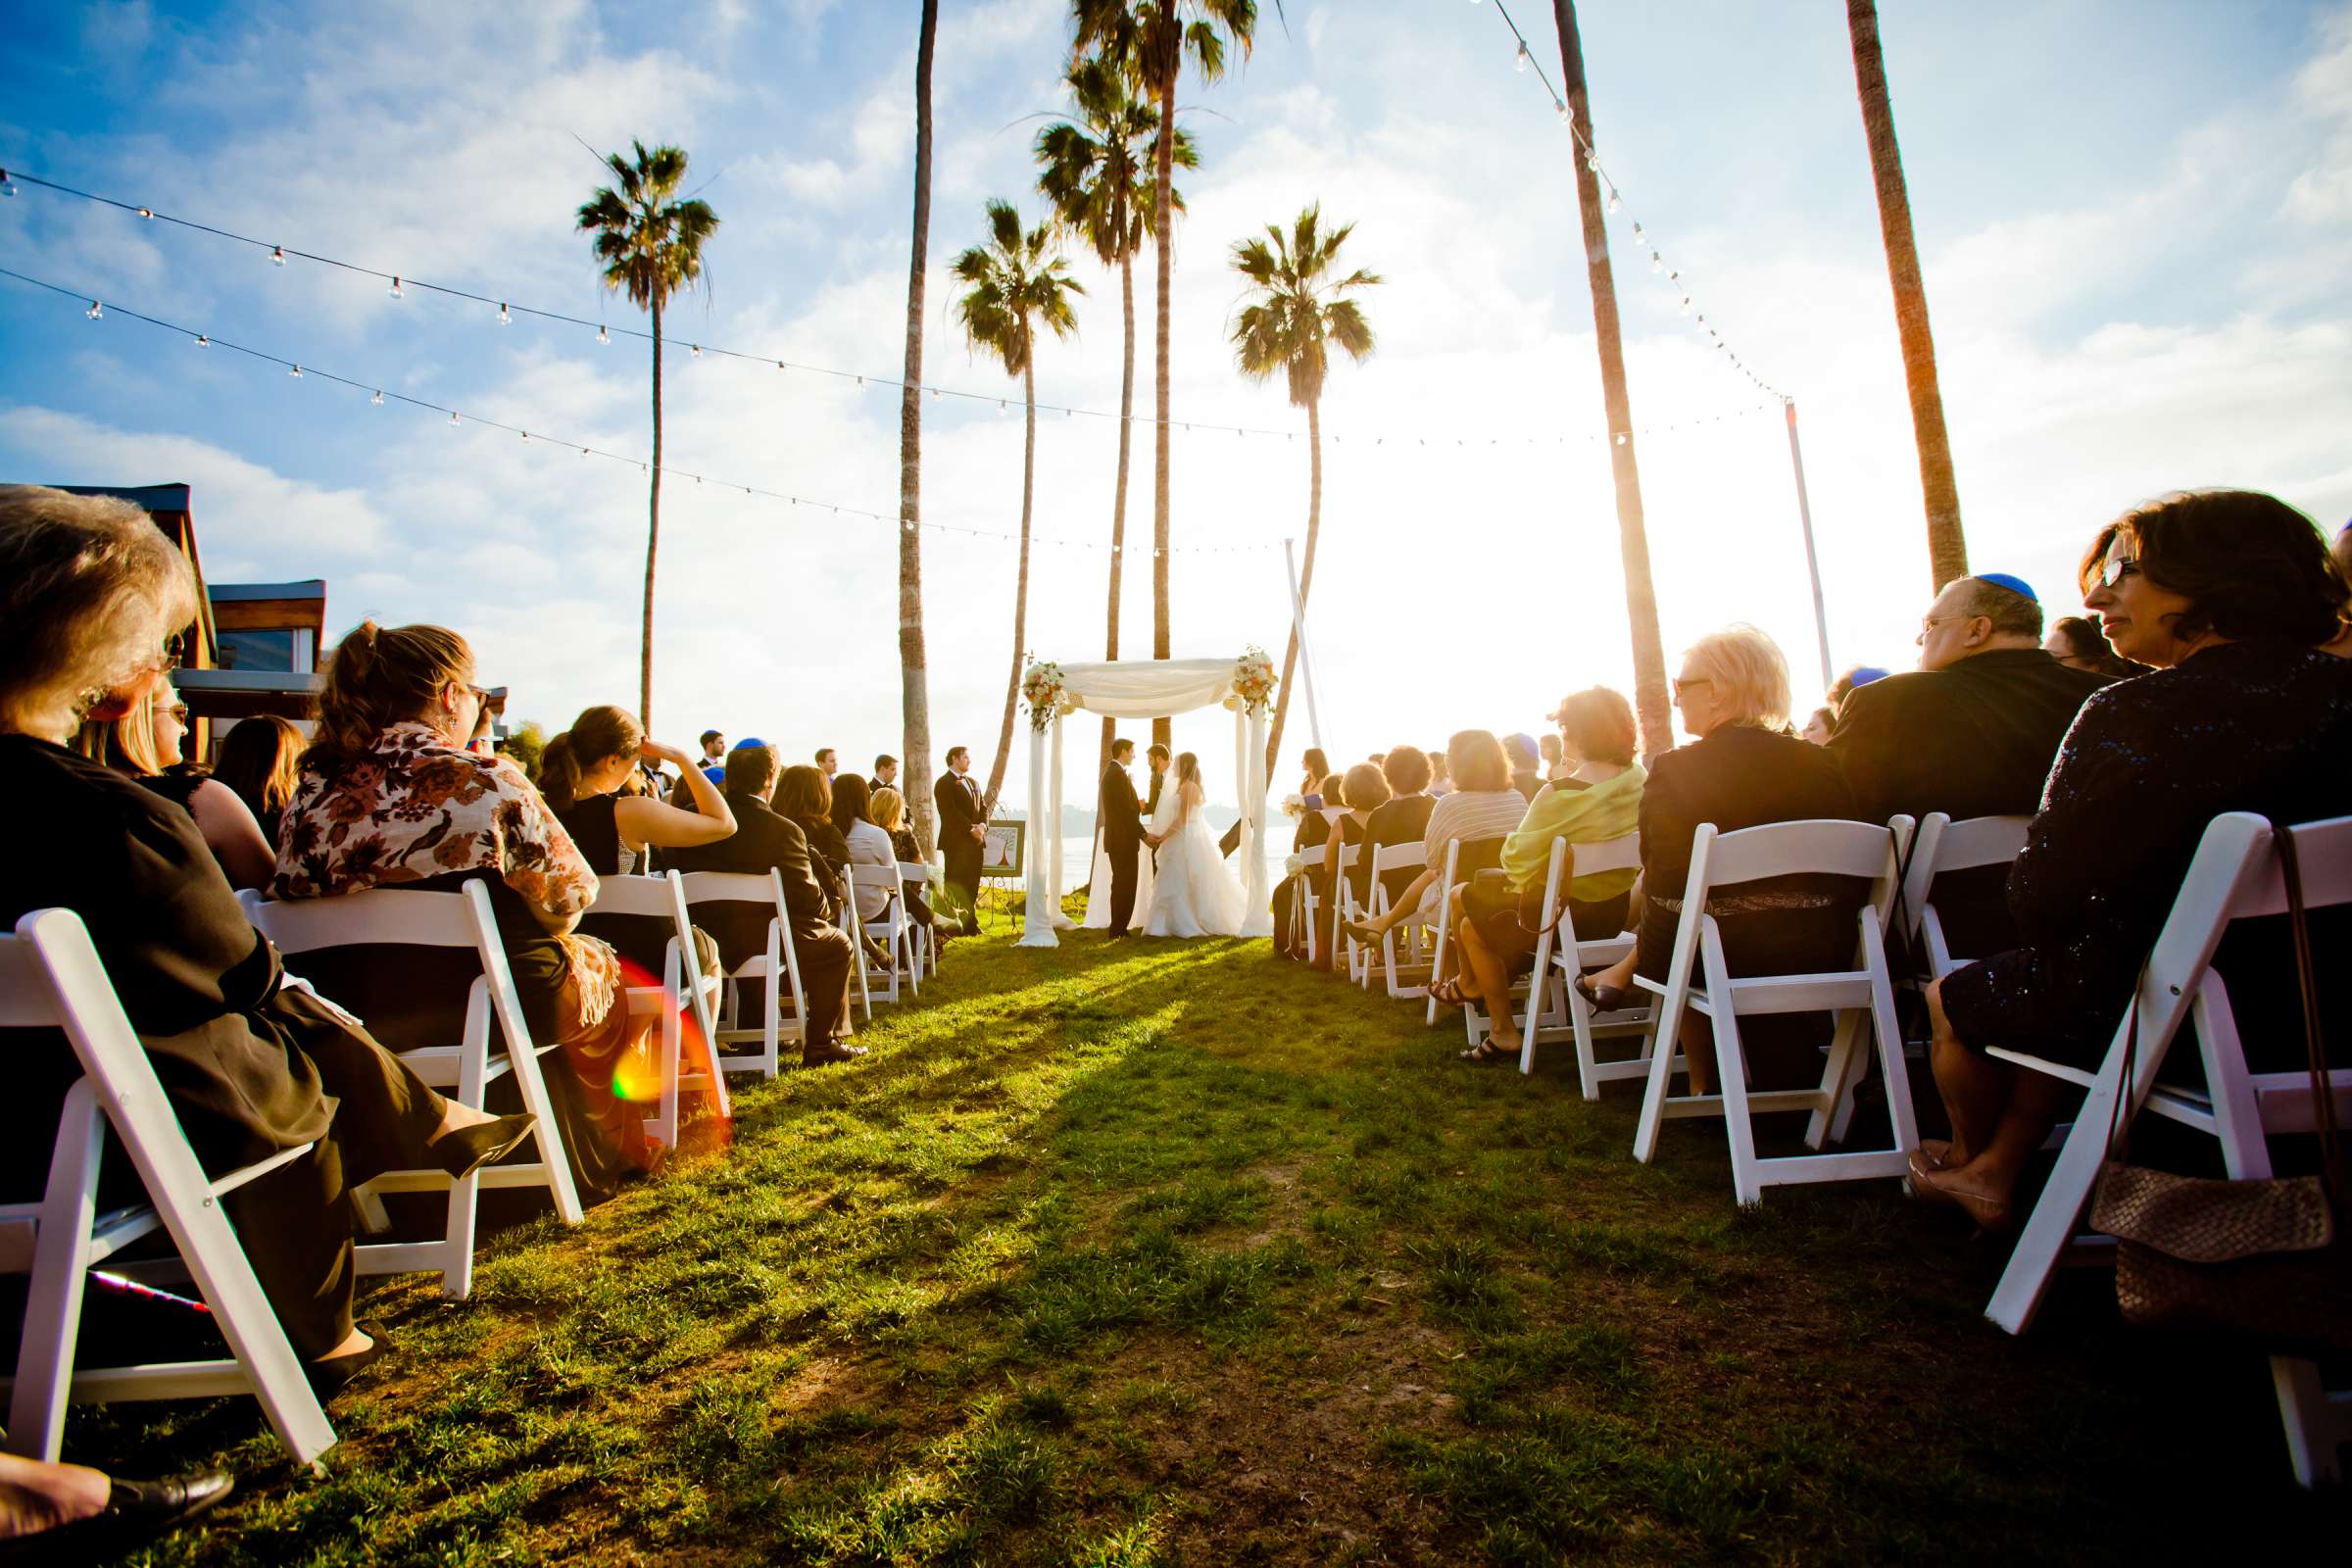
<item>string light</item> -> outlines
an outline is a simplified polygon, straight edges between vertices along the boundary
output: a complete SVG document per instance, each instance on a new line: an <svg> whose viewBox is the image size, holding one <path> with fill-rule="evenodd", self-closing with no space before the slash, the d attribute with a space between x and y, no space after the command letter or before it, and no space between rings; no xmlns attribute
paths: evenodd
<svg viewBox="0 0 2352 1568"><path fill-rule="evenodd" d="M270 258L273 265L283 268L286 264L286 258L283 251L282 246L273 246Z"/></svg>
<svg viewBox="0 0 2352 1568"><path fill-rule="evenodd" d="M1530 63L1530 53L1524 39L1518 45L1515 62L1515 71L1524 74Z"/></svg>
<svg viewBox="0 0 2352 1568"><path fill-rule="evenodd" d="M4 168L0 168L0 195L10 198L18 196L18 188Z"/></svg>
<svg viewBox="0 0 2352 1568"><path fill-rule="evenodd" d="M99 301L93 299L84 313L85 317L93 321L103 318L104 311Z"/></svg>
<svg viewBox="0 0 2352 1568"><path fill-rule="evenodd" d="M699 344L690 345L692 357L699 358L703 356L703 350Z"/></svg>
<svg viewBox="0 0 2352 1568"><path fill-rule="evenodd" d="M302 368L297 363L290 367L288 374L291 378L300 379L303 375Z"/></svg>
<svg viewBox="0 0 2352 1568"><path fill-rule="evenodd" d="M194 339L195 346L202 348L211 348L211 341L207 335L200 333Z"/></svg>
<svg viewBox="0 0 2352 1568"><path fill-rule="evenodd" d="M141 207L137 209L138 216L143 220L152 220L155 215L149 208Z"/></svg>
<svg viewBox="0 0 2352 1568"><path fill-rule="evenodd" d="M404 299L404 295L400 277L396 275L392 278L388 293L392 299Z"/></svg>
<svg viewBox="0 0 2352 1568"><path fill-rule="evenodd" d="M511 317L508 304L502 302L499 307L497 318L498 324L505 325L511 324Z"/></svg>
<svg viewBox="0 0 2352 1568"><path fill-rule="evenodd" d="M608 329L600 323L597 340L600 344L609 345L611 340Z"/></svg>
<svg viewBox="0 0 2352 1568"><path fill-rule="evenodd" d="M378 388L373 394L370 400L371 406L381 407L385 401L382 391Z"/></svg>

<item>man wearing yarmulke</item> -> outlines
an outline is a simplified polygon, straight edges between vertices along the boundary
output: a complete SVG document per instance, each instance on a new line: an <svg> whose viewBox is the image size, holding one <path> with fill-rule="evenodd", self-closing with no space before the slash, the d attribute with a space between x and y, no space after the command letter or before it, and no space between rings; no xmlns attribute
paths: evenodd
<svg viewBox="0 0 2352 1568"><path fill-rule="evenodd" d="M1858 687L1847 697L1829 744L1852 788L1859 817L1880 822L1899 812L1917 819L1940 809L1956 820L1982 815L2033 813L2060 744L2083 701L2111 677L2068 667L2041 649L2042 610L2031 585L2009 573L1989 572L1954 579L1937 595L1921 621L1919 668ZM2000 891L2005 868L1993 867L1983 888L1939 888L1937 901L1956 953L1996 952L1999 928L1949 931L1956 915L1965 926L2006 921Z"/></svg>

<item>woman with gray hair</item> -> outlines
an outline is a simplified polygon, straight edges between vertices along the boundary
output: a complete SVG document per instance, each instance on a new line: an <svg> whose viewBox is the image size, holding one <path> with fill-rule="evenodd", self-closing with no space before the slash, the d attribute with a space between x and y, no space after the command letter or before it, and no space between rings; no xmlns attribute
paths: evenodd
<svg viewBox="0 0 2352 1568"><path fill-rule="evenodd" d="M200 1162L217 1176L311 1143L308 1154L234 1191L223 1200L265 1292L323 1395L381 1354L384 1342L353 1326L352 1189L383 1171L431 1165L459 1177L514 1149L531 1129L530 1117L494 1119L439 1096L348 1016L306 992L282 989L278 955L252 927L189 813L121 773L67 747L81 722L120 718L167 678L181 628L196 619L198 591L190 566L140 509L122 501L20 485L0 488L0 802L16 820L42 823L0 861L0 923L47 906L71 907L82 920ZM64 1094L79 1073L63 1042L18 1054L0 1168L0 1200L39 1194ZM100 1178L101 1208L142 1197L127 1162L110 1158Z"/></svg>
<svg viewBox="0 0 2352 1568"><path fill-rule="evenodd" d="M1634 956L1575 984L1588 1003L1607 1011L1617 1004L1635 974L1663 981L1675 943L1695 830L1705 822L1726 833L1773 822L1852 816L1852 797L1835 757L1789 730L1790 683L1785 657L1769 635L1750 625L1737 624L1699 638L1687 652L1673 685L1675 703L1693 741L1654 759L1640 805L1643 904ZM1796 876L1744 884L1709 898L1731 974L1792 973L1839 967L1851 956L1855 914L1865 891L1847 877ZM1713 1057L1710 1041L1684 1037L1692 1094L1710 1093Z"/></svg>

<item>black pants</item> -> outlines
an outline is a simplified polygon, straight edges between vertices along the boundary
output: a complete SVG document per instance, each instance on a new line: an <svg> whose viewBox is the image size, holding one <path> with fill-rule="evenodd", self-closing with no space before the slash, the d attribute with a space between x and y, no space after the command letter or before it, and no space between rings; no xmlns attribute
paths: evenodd
<svg viewBox="0 0 2352 1568"><path fill-rule="evenodd" d="M1111 862L1112 880L1110 899L1109 930L1115 935L1127 933L1133 916L1137 893L1142 846L1139 842L1122 846L1106 845L1106 853Z"/></svg>
<svg viewBox="0 0 2352 1568"><path fill-rule="evenodd" d="M945 872L944 880L949 891L949 902L954 905L961 923L973 925L983 858L981 846L967 838L961 847L952 843L944 847Z"/></svg>

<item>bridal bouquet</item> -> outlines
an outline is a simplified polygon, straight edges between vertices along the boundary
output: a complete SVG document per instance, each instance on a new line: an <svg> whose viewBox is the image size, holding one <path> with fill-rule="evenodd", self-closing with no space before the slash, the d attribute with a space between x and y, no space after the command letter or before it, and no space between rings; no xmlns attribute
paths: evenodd
<svg viewBox="0 0 2352 1568"><path fill-rule="evenodd" d="M1270 705L1276 684L1275 672L1269 657L1262 648L1252 645L1246 648L1235 668L1234 681L1235 694L1242 708L1254 714L1264 712Z"/></svg>
<svg viewBox="0 0 2352 1568"><path fill-rule="evenodd" d="M1305 808L1302 796L1293 792L1282 800L1280 808L1286 816L1297 818L1301 816Z"/></svg>
<svg viewBox="0 0 2352 1568"><path fill-rule="evenodd" d="M1032 730L1045 731L1064 708L1066 697L1066 684L1059 664L1050 662L1040 662L1029 664L1022 681L1022 694L1029 708L1029 718Z"/></svg>

